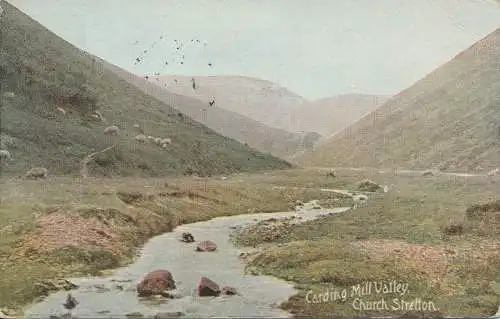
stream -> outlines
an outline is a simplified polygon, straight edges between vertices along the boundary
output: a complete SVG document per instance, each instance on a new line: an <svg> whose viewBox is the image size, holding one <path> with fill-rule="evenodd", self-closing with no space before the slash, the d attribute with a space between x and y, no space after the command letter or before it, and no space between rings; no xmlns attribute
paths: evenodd
<svg viewBox="0 0 500 319"><path fill-rule="evenodd" d="M293 284L268 276L244 275L245 264L239 259L239 253L251 250L235 248L229 238L235 227L244 226L271 218L284 218L292 216L300 217L297 222L311 220L320 216L345 212L350 208L314 209L312 202L306 204L302 210L295 212L248 214L226 217L219 217L208 221L182 225L171 232L154 237L144 245L137 260L132 264L114 271L112 275L105 277L83 278L68 278L80 288L70 291L79 303L71 313L74 318L125 318L127 314L140 312L144 317L151 317L158 313L170 313L181 312L186 317L259 317L288 318L292 315L278 308L280 304L296 293ZM146 274L157 269L165 269L171 272L177 284L176 294L181 296L177 299L146 299L137 297L136 286ZM69 292L61 291L50 295L41 302L30 306L25 312L25 318L46 318L63 315L69 312L62 306ZM204 276L210 278L221 286L230 286L236 288L241 295L215 297L198 297L196 292L199 281ZM214 252L195 252L196 243L184 243L179 240L183 232L190 232L196 241L213 240L218 246Z"/></svg>

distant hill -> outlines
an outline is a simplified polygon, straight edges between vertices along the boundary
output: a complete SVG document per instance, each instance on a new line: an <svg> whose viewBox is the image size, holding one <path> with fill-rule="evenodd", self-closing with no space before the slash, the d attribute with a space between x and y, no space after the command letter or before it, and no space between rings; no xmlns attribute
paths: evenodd
<svg viewBox="0 0 500 319"><path fill-rule="evenodd" d="M297 159L300 164L310 166L361 166L423 168L438 166L443 169L463 169L467 170L490 169L500 166L500 28L458 55L453 59L396 96L352 126L335 135L313 151L302 156Z"/></svg>
<svg viewBox="0 0 500 319"><path fill-rule="evenodd" d="M172 92L196 98L208 105L210 98L214 98L216 107L235 112L246 116L272 127L292 132L305 131L297 124L297 120L294 116L294 110L308 105L309 101L298 95L290 91L271 82L259 79L239 76L203 76L197 77L171 75L173 76L155 76L149 77L150 81L167 89ZM192 78L195 78L196 88L192 87Z"/></svg>
<svg viewBox="0 0 500 319"><path fill-rule="evenodd" d="M254 148L260 151L272 154L285 159L308 146L307 138L304 134L292 133L279 129L270 127L249 117L243 115L220 107L209 107L208 102L192 97L174 93L163 87L157 85L139 76L133 74L114 65L101 60L106 67L130 83L136 86L142 91L175 108L197 121L206 125L222 135L233 138Z"/></svg>
<svg viewBox="0 0 500 319"><path fill-rule="evenodd" d="M196 174L203 175L290 167L289 163L246 146L234 140L220 135L162 102L144 93L106 68L89 54L71 45L4 1L0 32L0 74L1 148L6 149L13 155L14 161L2 163L1 175L20 175L33 166L44 166L53 174L78 174L81 160L88 154L116 144L109 152L98 155L90 167L90 174L104 176L130 175L160 176L170 174ZM136 133L133 127L136 123L142 126L147 135L171 139L172 143L164 149L151 142L143 143L135 140ZM103 135L103 131L109 124L120 127L120 136ZM97 109L105 117L105 122L95 118Z"/></svg>
<svg viewBox="0 0 500 319"><path fill-rule="evenodd" d="M344 94L314 101L307 107L295 110L295 117L300 119L301 127L304 130L317 132L325 137L329 137L334 134L349 126L367 114L373 111L378 107L389 99L389 96L384 96L357 94Z"/></svg>

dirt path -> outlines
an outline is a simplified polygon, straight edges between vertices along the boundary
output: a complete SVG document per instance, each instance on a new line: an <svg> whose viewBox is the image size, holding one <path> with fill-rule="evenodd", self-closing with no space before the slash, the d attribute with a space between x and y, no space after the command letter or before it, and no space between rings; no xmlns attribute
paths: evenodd
<svg viewBox="0 0 500 319"><path fill-rule="evenodd" d="M80 174L84 180L85 179L88 178L88 164L92 161L93 161L96 155L103 153L115 147L118 144L113 144L113 145L106 148L100 151L95 152L88 155L81 161L80 166Z"/></svg>

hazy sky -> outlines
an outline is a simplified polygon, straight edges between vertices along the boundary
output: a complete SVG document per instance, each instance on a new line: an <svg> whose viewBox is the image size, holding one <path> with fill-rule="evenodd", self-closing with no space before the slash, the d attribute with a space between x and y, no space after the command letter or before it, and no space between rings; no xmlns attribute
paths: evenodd
<svg viewBox="0 0 500 319"><path fill-rule="evenodd" d="M235 74L260 78L275 82L309 99L315 99L343 93L392 94L404 89L478 40L500 27L500 6L489 0L146 0L138 1L116 0L10 0L10 2L68 41L123 68L140 75L157 72L162 74L205 75ZM149 50L142 63L134 66L134 61L145 49ZM174 40L185 43L178 51ZM184 64L178 63L184 54Z"/></svg>

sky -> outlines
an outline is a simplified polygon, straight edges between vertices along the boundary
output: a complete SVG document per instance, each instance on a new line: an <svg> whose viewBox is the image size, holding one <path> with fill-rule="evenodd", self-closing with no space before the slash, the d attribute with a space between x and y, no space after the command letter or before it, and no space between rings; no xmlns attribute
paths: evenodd
<svg viewBox="0 0 500 319"><path fill-rule="evenodd" d="M490 0L257 0L48 0L8 0L14 5L48 28L74 45L138 75L152 74L205 76L210 75L239 75L259 78L274 82L310 100L348 93L381 94L397 94L480 39L500 27L500 5ZM136 57L141 57L141 63L135 63Z"/></svg>

